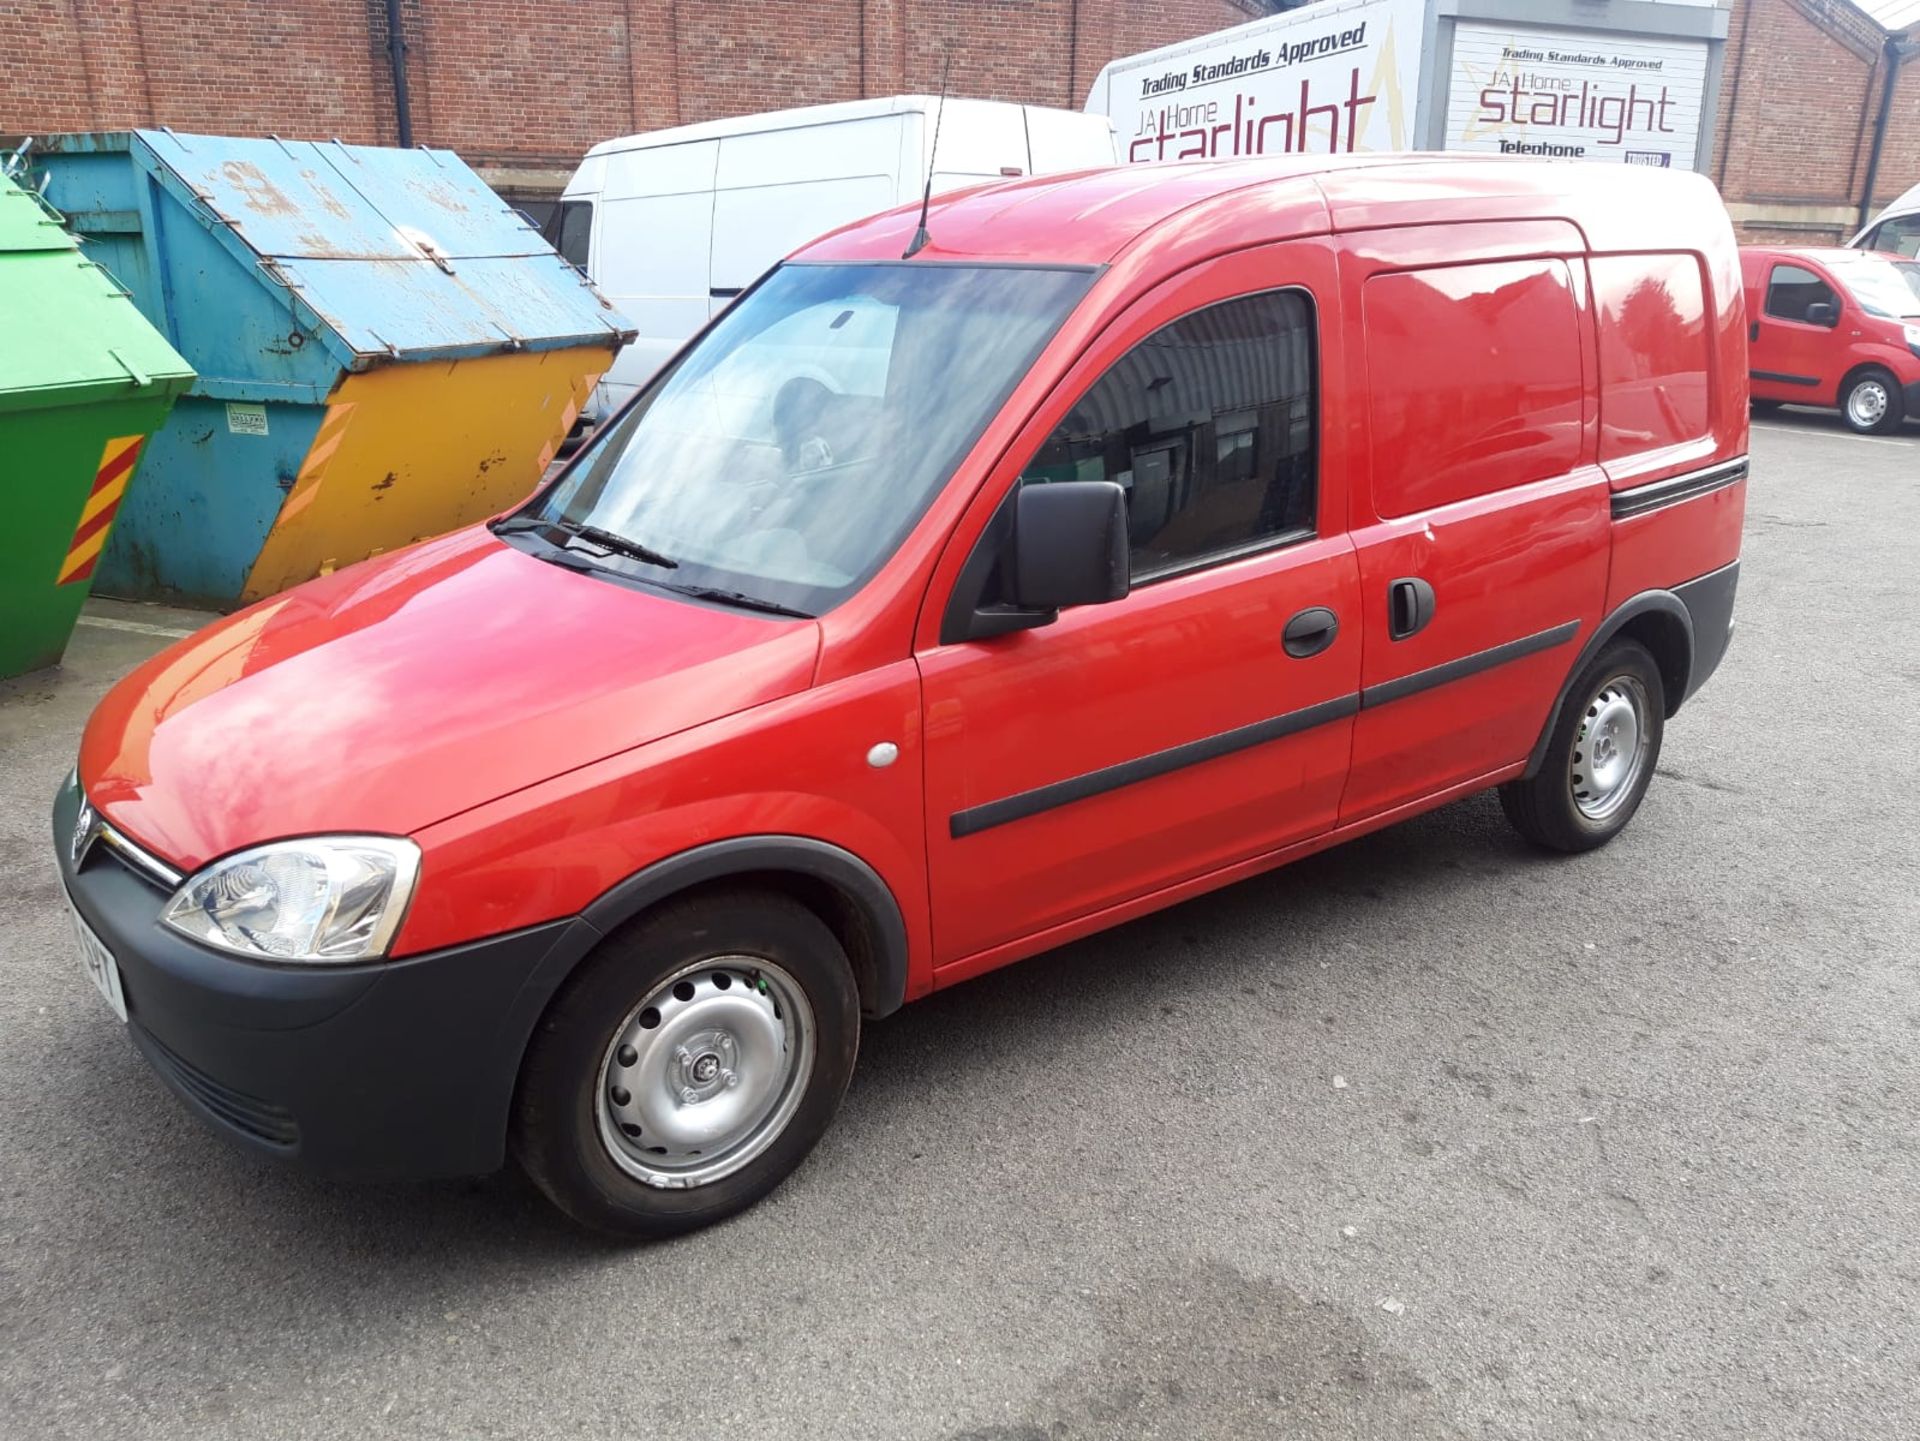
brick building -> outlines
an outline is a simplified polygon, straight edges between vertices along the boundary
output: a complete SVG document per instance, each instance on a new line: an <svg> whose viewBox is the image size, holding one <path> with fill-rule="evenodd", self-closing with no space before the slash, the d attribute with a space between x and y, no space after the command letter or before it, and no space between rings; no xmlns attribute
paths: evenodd
<svg viewBox="0 0 1920 1441"><path fill-rule="evenodd" d="M397 143L399 135L388 13L398 13L413 141L454 148L516 200L554 194L588 145L612 136L775 107L937 89L943 58L951 52L953 92L1078 108L1108 59L1246 21L1293 0L543 0L230 0L7 0L0 4L0 134L165 124L182 129ZM1868 200L1876 208L1920 179L1920 0L1723 0L1731 9L1711 167L1745 235L1827 241L1851 235ZM1872 142L1883 107L1889 120L1877 165Z"/></svg>
<svg viewBox="0 0 1920 1441"><path fill-rule="evenodd" d="M413 141L452 148L498 187L520 196L556 192L588 146L609 137L772 108L937 89L949 51L953 93L1079 108L1098 71L1113 57L1244 22L1284 6L1259 0L543 0L397 0ZM217 133L281 135L391 144L399 141L386 0L9 0L0 6L0 134L160 125Z"/></svg>
<svg viewBox="0 0 1920 1441"><path fill-rule="evenodd" d="M1920 181L1920 0L1735 0L1726 46L1711 171L1744 238L1807 243L1842 242L1853 234L1868 215ZM1873 139L1883 111L1887 122L1876 164Z"/></svg>

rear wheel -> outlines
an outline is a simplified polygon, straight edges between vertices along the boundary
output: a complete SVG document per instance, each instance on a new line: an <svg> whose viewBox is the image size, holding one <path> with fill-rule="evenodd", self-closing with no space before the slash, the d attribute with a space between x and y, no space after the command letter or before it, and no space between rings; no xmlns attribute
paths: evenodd
<svg viewBox="0 0 1920 1441"><path fill-rule="evenodd" d="M1902 392L1896 379L1891 373L1879 368L1868 368L1849 377L1842 390L1840 406L1843 417L1850 428L1859 433L1891 433L1900 430L1904 417Z"/></svg>
<svg viewBox="0 0 1920 1441"><path fill-rule="evenodd" d="M1603 845L1624 829L1641 802L1655 770L1663 734L1664 692L1659 669L1650 653L1636 641L1618 640L1607 646L1579 675L1549 740L1546 758L1535 776L1501 786L1499 794L1505 814L1520 833L1538 845L1566 852L1581 852Z"/></svg>
<svg viewBox="0 0 1920 1441"><path fill-rule="evenodd" d="M1753 412L1761 414L1770 414L1778 411L1784 402L1772 399L1752 398L1750 402L1750 407Z"/></svg>
<svg viewBox="0 0 1920 1441"><path fill-rule="evenodd" d="M609 940L585 962L546 1014L529 1048L516 1105L514 1147L522 1166L543 1192L573 1220L592 1229L635 1238L659 1238L698 1228L751 1206L798 1167L830 1122L852 1072L859 1034L859 1000L846 955L829 929L805 907L778 895L733 891L669 904Z"/></svg>

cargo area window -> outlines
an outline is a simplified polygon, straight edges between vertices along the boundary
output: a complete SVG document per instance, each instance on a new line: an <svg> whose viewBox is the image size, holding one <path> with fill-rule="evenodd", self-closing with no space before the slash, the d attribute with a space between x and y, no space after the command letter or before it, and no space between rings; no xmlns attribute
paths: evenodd
<svg viewBox="0 0 1920 1441"><path fill-rule="evenodd" d="M583 200L561 200L555 208L542 235L566 260L584 273L588 266L593 208L592 202Z"/></svg>
<svg viewBox="0 0 1920 1441"><path fill-rule="evenodd" d="M1838 309L1838 298L1833 288L1811 271L1793 265L1781 264L1774 267L1771 273L1765 305L1766 315L1799 323L1810 323L1807 319L1808 308L1815 304L1829 304Z"/></svg>
<svg viewBox="0 0 1920 1441"><path fill-rule="evenodd" d="M1298 290L1280 290L1215 304L1174 321L1135 346L1088 390L1023 471L1022 484L1110 479L1126 491L1132 579L1137 583L1214 560L1313 534L1316 492L1315 315L1310 297Z"/></svg>

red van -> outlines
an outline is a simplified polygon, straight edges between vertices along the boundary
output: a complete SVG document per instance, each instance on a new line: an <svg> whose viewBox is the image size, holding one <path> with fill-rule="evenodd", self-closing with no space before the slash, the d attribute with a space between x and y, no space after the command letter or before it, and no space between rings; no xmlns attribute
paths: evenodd
<svg viewBox="0 0 1920 1441"><path fill-rule="evenodd" d="M1877 252L1851 249L1742 246L1741 263L1749 313L1750 375L1753 404L1764 411L1788 403L1839 409L1847 424L1858 433L1898 432L1907 416L1920 417L1920 262Z"/></svg>
<svg viewBox="0 0 1920 1441"><path fill-rule="evenodd" d="M608 1232L660 1236L739 1211L791 1173L829 1124L853 1067L862 1017L1491 786L1524 836L1560 852L1603 845L1630 820L1654 773L1666 724L1715 669L1730 638L1747 470L1747 341L1735 242L1708 182L1630 167L1405 156L1179 164L1001 184L937 202L857 223L806 248L734 303L518 513L340 571L238 613L141 665L101 702L53 816L59 863L89 969L154 1069L214 1128L334 1174L419 1176L485 1172L511 1153L570 1217Z"/></svg>

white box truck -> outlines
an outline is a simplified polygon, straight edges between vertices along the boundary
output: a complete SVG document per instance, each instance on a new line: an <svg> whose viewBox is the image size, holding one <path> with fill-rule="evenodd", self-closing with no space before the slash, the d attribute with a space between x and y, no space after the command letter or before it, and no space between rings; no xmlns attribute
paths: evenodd
<svg viewBox="0 0 1920 1441"><path fill-rule="evenodd" d="M1322 0L1295 10L1111 62L1095 80L1085 109L1112 119L1123 160L1136 163L1203 157L1423 149L1534 155L1702 169L1707 163L1727 11L1713 0Z"/></svg>
<svg viewBox="0 0 1920 1441"><path fill-rule="evenodd" d="M856 219L921 197L931 168L935 193L1012 177L1111 166L1117 160L1111 124L1103 115L964 98L910 95L799 108L684 126L607 141L592 148L570 181L549 225L548 236L638 330L602 382L592 412L601 417L631 394L702 325L774 263L810 239Z"/></svg>

